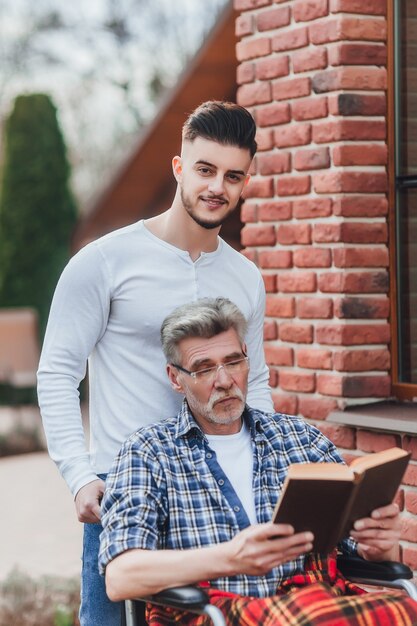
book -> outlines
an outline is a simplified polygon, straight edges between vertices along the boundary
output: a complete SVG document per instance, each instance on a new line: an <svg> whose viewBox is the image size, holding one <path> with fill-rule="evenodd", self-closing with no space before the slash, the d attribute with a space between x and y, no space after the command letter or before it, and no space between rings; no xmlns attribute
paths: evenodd
<svg viewBox="0 0 417 626"><path fill-rule="evenodd" d="M356 520L369 516L373 510L389 504L393 501L409 461L410 455L407 451L395 447L384 451L355 458L350 465L335 463L299 463L290 465L282 491L273 515L273 522L291 524L296 532L309 531L314 533L313 552L329 553L343 538L347 537Z"/></svg>

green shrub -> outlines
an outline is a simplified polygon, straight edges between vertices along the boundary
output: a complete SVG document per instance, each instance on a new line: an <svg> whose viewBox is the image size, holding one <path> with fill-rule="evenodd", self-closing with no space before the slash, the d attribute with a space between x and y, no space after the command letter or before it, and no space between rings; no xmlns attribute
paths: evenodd
<svg viewBox="0 0 417 626"><path fill-rule="evenodd" d="M63 139L57 120L57 111L49 97L43 93L16 97L12 111L5 125L4 140L5 147L0 195L0 307L33 306L39 311L40 327L43 332L55 284L68 258L70 237L76 221L76 209L74 200L69 188L70 171Z"/></svg>

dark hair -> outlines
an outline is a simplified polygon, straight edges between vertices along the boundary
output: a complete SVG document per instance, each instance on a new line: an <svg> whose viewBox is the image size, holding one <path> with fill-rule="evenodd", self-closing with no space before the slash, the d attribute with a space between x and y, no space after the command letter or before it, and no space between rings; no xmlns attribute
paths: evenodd
<svg viewBox="0 0 417 626"><path fill-rule="evenodd" d="M251 114L243 107L231 102L211 101L207 101L198 106L188 117L183 126L182 134L183 140L193 141L196 137L200 137L217 142L224 145L230 145L248 149L252 158L257 151L257 144L255 140L256 128L254 120Z"/></svg>
<svg viewBox="0 0 417 626"><path fill-rule="evenodd" d="M178 345L184 338L197 337L208 339L231 329L235 330L242 344L243 344L247 328L247 323L243 315L236 305L227 298L219 297L215 298L203 298L178 307L166 317L162 324L161 331L161 343L167 361L171 363L180 363Z"/></svg>

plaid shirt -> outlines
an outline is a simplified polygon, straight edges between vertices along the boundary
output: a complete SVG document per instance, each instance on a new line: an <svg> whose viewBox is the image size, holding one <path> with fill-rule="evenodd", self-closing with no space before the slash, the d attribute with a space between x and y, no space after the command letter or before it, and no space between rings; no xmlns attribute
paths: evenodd
<svg viewBox="0 0 417 626"><path fill-rule="evenodd" d="M165 549L178 550L203 547L231 540L239 531L251 524L232 486L216 460L215 453L189 411L185 400L178 416L139 430L125 442L107 478L106 489L102 504L102 519L103 529L99 559L100 571L103 573L108 562L127 550L138 548L150 550ZM245 407L244 418L250 430L253 448L253 487L258 523L269 522L284 482L288 467L291 463L308 462L343 462L334 445L315 428L299 418L281 414L270 415ZM303 570L304 556L275 568L263 576L239 575L212 580L211 584L220 589L244 595L262 597L274 594L278 586L286 579ZM356 548L353 540L344 540L341 546L343 550L351 552Z"/></svg>

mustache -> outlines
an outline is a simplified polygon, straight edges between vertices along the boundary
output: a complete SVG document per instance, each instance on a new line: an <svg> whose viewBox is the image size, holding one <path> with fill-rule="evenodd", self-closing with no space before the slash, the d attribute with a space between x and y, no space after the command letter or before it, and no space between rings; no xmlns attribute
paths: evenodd
<svg viewBox="0 0 417 626"><path fill-rule="evenodd" d="M212 406L217 402L232 398L236 398L245 403L245 398L243 394L240 389L237 387L233 388L226 393L218 391L213 392L210 398L210 406Z"/></svg>

